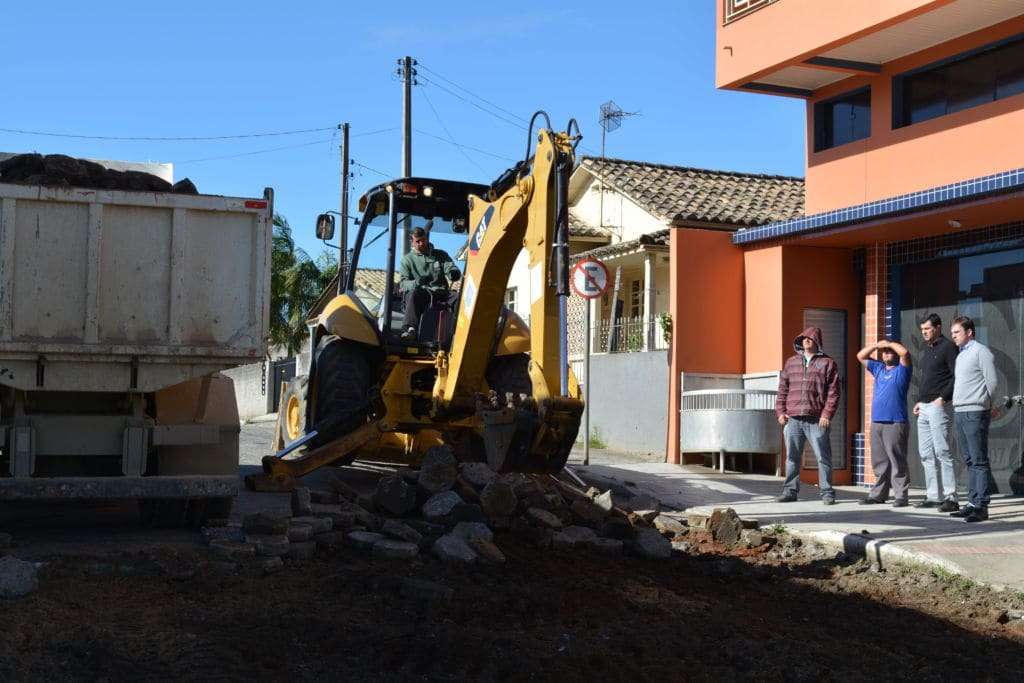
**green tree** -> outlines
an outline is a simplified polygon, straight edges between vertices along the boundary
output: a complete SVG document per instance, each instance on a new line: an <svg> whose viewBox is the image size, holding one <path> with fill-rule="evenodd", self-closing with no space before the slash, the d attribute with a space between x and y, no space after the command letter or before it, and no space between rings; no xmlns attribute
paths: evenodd
<svg viewBox="0 0 1024 683"><path fill-rule="evenodd" d="M337 272L337 259L328 252L322 253L315 261L300 247L296 245L288 220L277 213L273 217L270 340L272 345L285 347L290 355L300 350L308 334L305 317L323 290Z"/></svg>

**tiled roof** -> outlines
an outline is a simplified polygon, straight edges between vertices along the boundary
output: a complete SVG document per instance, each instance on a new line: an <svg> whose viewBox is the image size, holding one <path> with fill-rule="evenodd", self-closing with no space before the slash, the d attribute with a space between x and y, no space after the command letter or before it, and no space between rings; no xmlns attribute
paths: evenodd
<svg viewBox="0 0 1024 683"><path fill-rule="evenodd" d="M385 289L386 278L385 269L359 268L356 272L356 290L370 294L376 297L382 296ZM324 289L308 313L306 319L309 320L317 317L336 294L338 286L338 278L336 275Z"/></svg>
<svg viewBox="0 0 1024 683"><path fill-rule="evenodd" d="M570 236L583 237L610 237L610 231L606 228L589 225L578 218L570 211L569 216L569 224Z"/></svg>
<svg viewBox="0 0 1024 683"><path fill-rule="evenodd" d="M662 251L669 246L669 229L665 229L645 234L636 239L603 246L573 255L573 259L579 260L585 257L590 258L608 258L635 251L641 248L653 248L657 251Z"/></svg>
<svg viewBox="0 0 1024 683"><path fill-rule="evenodd" d="M584 156L580 163L582 167L634 201L653 215L672 224L688 222L716 223L743 227L790 219L804 215L804 182L802 178L709 170L616 159Z"/></svg>

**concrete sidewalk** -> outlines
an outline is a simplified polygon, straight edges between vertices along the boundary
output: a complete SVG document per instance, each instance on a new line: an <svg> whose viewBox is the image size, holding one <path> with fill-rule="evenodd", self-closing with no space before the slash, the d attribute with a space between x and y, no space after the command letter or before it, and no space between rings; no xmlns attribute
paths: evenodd
<svg viewBox="0 0 1024 683"><path fill-rule="evenodd" d="M645 490L668 506L706 514L715 507L733 507L741 517L757 519L763 527L779 523L794 533L811 537L882 562L916 561L940 566L994 587L1024 591L1024 498L997 495L992 499L989 521L971 525L931 509L921 510L912 507L895 509L888 505L860 506L856 503L867 494L862 487L837 487L837 504L831 507L821 504L816 486L802 486L798 502L782 504L773 501L781 492L782 478L765 475L718 473L706 467L636 462L604 462L572 469L587 480ZM924 490L911 490L912 501L924 498Z"/></svg>

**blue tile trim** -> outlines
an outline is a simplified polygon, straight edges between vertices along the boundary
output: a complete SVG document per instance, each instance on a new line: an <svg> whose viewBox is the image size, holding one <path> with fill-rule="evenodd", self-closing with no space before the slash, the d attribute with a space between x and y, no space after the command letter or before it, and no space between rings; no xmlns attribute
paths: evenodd
<svg viewBox="0 0 1024 683"><path fill-rule="evenodd" d="M982 177L854 206L740 230L733 234L732 240L734 244L744 244L826 230L876 219L898 216L941 206L980 199L988 196L1024 190L1024 167Z"/></svg>

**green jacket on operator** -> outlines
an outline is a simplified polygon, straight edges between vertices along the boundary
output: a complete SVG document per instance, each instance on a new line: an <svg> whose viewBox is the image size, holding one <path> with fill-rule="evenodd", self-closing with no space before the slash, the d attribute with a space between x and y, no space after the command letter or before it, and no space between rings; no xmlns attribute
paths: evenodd
<svg viewBox="0 0 1024 683"><path fill-rule="evenodd" d="M432 291L439 291L448 290L450 282L455 282L461 278L461 272L447 252L430 246L428 251L422 254L413 249L402 257L400 265L400 287L402 292L407 292L416 288L420 288Z"/></svg>

